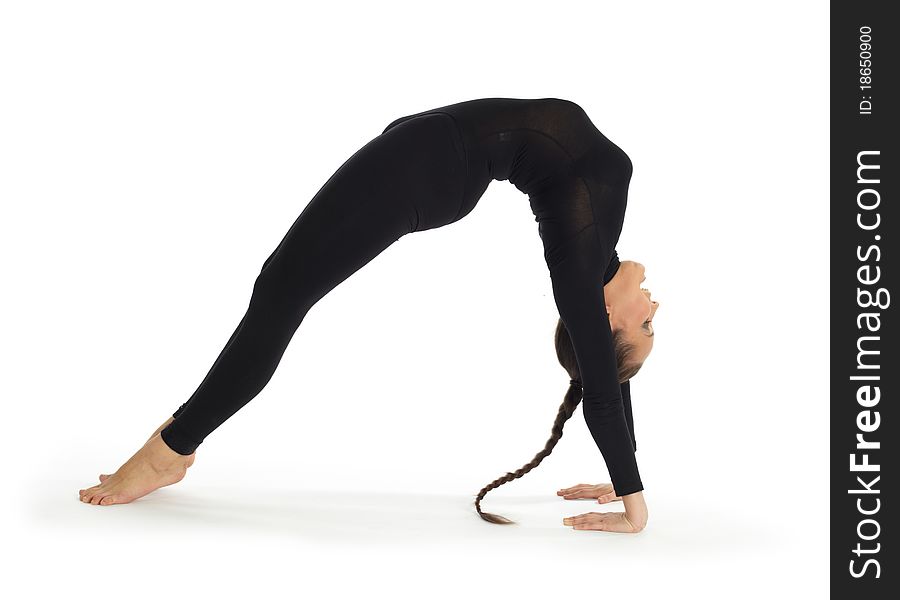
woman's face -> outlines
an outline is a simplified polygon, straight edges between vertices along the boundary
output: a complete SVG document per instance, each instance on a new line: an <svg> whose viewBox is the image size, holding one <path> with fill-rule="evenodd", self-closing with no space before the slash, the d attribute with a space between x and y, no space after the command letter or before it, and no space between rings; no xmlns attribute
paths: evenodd
<svg viewBox="0 0 900 600"><path fill-rule="evenodd" d="M633 261L622 261L614 277L605 288L607 308L612 330L620 330L626 341L635 347L634 361L642 363L652 350L654 334L652 320L660 303L652 299L649 289L641 287L646 278L644 265Z"/></svg>

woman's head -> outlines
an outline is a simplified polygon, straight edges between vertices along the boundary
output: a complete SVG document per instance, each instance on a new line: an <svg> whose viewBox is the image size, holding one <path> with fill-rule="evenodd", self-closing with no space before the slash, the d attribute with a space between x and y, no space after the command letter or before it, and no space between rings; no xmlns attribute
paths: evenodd
<svg viewBox="0 0 900 600"><path fill-rule="evenodd" d="M631 370L633 375L638 370L652 350L654 337L652 320L660 303L652 299L650 291L640 286L646 278L644 265L634 261L622 261L614 276L604 287L604 293L610 326L614 338L619 365L620 379L623 371Z"/></svg>
<svg viewBox="0 0 900 600"><path fill-rule="evenodd" d="M659 303L651 300L649 292L640 287L645 278L643 265L632 261L622 261L613 279L604 286L604 291L616 355L618 382L623 383L636 375L652 348L653 332L651 322ZM564 424L572 415L582 399L582 391L579 382L581 378L575 352L568 331L560 318L556 327L554 338L557 358L569 376L570 384L552 427L550 437L543 448L531 461L515 472L510 472L485 486L476 497L475 506L479 515L488 522L499 524L510 524L514 522L499 515L481 512L480 502L487 492L507 482L520 477L534 468L549 454L561 438Z"/></svg>

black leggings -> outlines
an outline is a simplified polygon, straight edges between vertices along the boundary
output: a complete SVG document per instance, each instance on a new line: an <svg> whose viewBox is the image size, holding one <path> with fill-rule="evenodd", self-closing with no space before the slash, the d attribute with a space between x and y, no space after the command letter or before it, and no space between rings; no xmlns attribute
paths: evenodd
<svg viewBox="0 0 900 600"><path fill-rule="evenodd" d="M175 420L160 432L163 441L181 455L192 454L207 436L266 387L293 335L312 306L330 291L405 234L439 227L456 221L473 208L465 193L467 163L462 137L453 117L437 113L412 118L376 137L345 161L314 196L264 263L254 285L248 308L208 373L191 397L174 414Z"/></svg>

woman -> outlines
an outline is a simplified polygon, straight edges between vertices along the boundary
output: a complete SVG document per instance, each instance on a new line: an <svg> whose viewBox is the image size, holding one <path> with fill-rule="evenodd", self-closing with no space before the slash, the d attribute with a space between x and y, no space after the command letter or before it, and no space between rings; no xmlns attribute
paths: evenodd
<svg viewBox="0 0 900 600"><path fill-rule="evenodd" d="M533 469L551 450L561 436L563 425L583 398L583 413L610 471L612 486L578 486L558 492L566 497L596 497L602 501L623 499L625 513L591 513L564 520L573 527L635 532L643 529L647 516L634 450L628 381L638 371L653 345L651 321L657 306L640 286L645 272L639 263L618 260L615 248L621 230L632 166L628 156L599 132L579 105L566 100L489 98L466 101L398 118L342 165L318 191L262 266L245 314L198 389L115 474L100 476L101 484L79 491L82 502L104 505L126 503L183 478L204 438L265 388L303 317L318 300L405 234L449 225L470 213L492 180L508 180L529 197L542 242L560 318L555 337L558 359L570 376L570 385L545 448L528 465L489 484L478 495L474 504L481 518L498 524L512 521L481 511L480 502L486 492Z"/></svg>

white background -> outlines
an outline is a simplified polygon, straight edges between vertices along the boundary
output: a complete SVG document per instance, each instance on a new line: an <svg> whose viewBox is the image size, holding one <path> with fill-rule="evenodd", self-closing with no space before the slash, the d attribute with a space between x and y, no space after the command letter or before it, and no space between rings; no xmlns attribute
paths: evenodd
<svg viewBox="0 0 900 600"><path fill-rule="evenodd" d="M3 517L6 597L244 597L251 594L297 597L609 597L653 598L683 592L695 598L825 597L827 573L828 13L822 2L518 2L475 3L63 2L4 3L0 13L0 175L3 288ZM557 315L528 198L506 182L493 182L472 214L452 226L405 236L311 309L265 390L208 438L184 481L125 506L100 507L79 503L77 491L117 468L195 390L244 312L261 265L307 202L341 163L396 117L472 98L571 98L633 159L634 171L619 255L647 265L647 285L659 301L656 348L632 384L638 457L651 519L639 536L575 530L562 525L563 516L620 508L557 498L559 487L609 479L579 408L551 456L531 473L488 494L482 507L519 522L506 528L480 521L471 503L484 484L527 463L543 446L568 383L551 343Z"/></svg>

